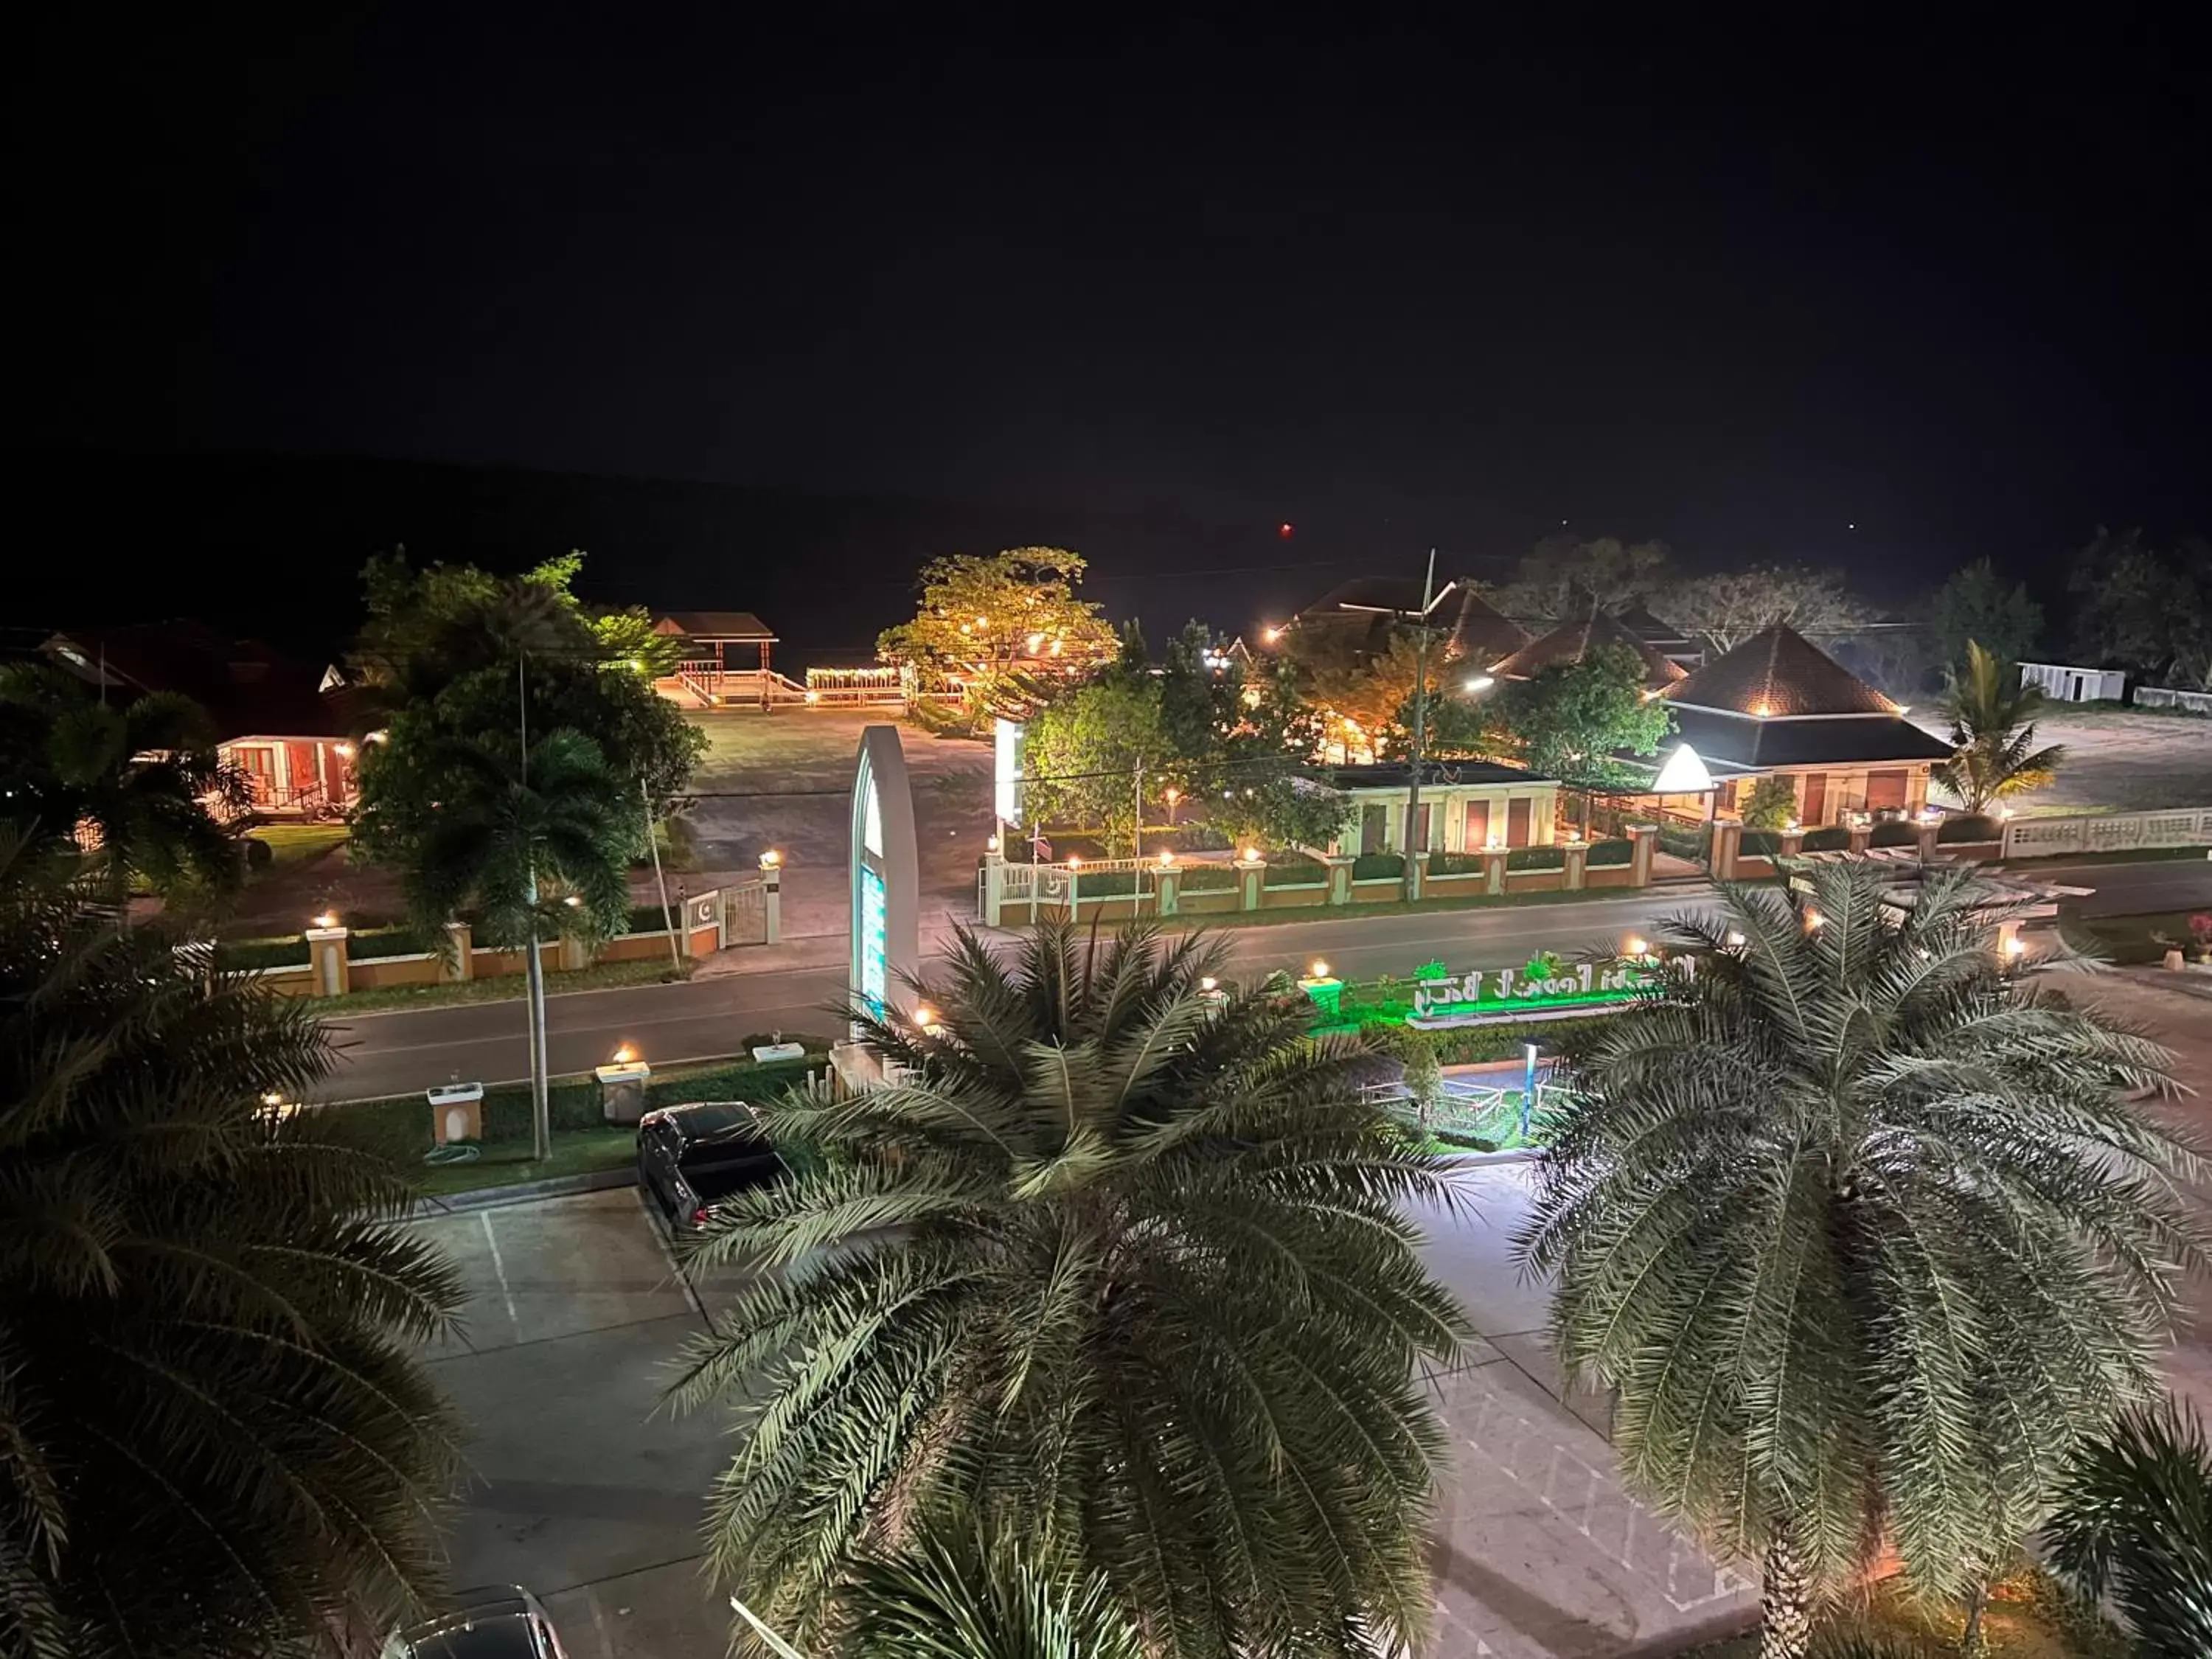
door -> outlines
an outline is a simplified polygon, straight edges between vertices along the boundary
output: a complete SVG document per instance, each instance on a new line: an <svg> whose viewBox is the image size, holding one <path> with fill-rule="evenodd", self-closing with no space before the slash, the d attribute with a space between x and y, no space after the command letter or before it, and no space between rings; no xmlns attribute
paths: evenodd
<svg viewBox="0 0 2212 1659"><path fill-rule="evenodd" d="M2081 701L2084 697L2085 684L2083 677L2078 674L2072 677L2072 690L2070 700Z"/></svg>
<svg viewBox="0 0 2212 1659"><path fill-rule="evenodd" d="M1486 846L1490 831L1489 825L1490 802L1471 799L1466 803L1466 817L1462 845L1465 851L1480 851Z"/></svg>
<svg viewBox="0 0 2212 1659"><path fill-rule="evenodd" d="M1826 774L1806 775L1803 781L1801 823L1807 829L1820 827L1825 821Z"/></svg>
<svg viewBox="0 0 2212 1659"><path fill-rule="evenodd" d="M1367 804L1362 807L1359 849L1363 855L1382 851L1387 827L1388 808L1379 804Z"/></svg>
<svg viewBox="0 0 2212 1659"><path fill-rule="evenodd" d="M1521 848L1529 845L1531 802L1526 797L1510 799L1508 805L1506 844L1510 848Z"/></svg>
<svg viewBox="0 0 2212 1659"><path fill-rule="evenodd" d="M237 763L246 773L254 805L270 805L277 799L276 750L267 745L240 745L233 751Z"/></svg>
<svg viewBox="0 0 2212 1659"><path fill-rule="evenodd" d="M1430 828L1434 808L1431 803L1423 802L1415 810L1415 817L1407 851L1425 849L1431 848Z"/></svg>
<svg viewBox="0 0 2212 1659"><path fill-rule="evenodd" d="M1869 774L1866 805L1869 811L1902 810L1907 804L1907 774L1902 769L1873 771Z"/></svg>

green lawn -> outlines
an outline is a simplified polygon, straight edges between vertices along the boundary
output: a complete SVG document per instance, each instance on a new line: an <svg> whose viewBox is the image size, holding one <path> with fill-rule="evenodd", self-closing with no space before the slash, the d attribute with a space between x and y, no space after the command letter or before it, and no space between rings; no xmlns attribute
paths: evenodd
<svg viewBox="0 0 2212 1659"><path fill-rule="evenodd" d="M421 1179L422 1190L428 1195L450 1194L506 1185L628 1167L635 1158L635 1129L627 1126L604 1125L593 1127L557 1130L552 1136L550 1157L542 1163L532 1161L528 1140L486 1143L475 1161L424 1166Z"/></svg>
<svg viewBox="0 0 2212 1659"><path fill-rule="evenodd" d="M272 868L315 859L349 840L349 830L343 823L316 823L309 824L270 824L256 827L244 838L261 842L271 848Z"/></svg>
<svg viewBox="0 0 2212 1659"><path fill-rule="evenodd" d="M2172 911L2121 916L2067 920L2066 931L2092 939L2115 963L2130 966L2160 962L2171 941L2180 943L2185 952L2193 952L2189 916L2203 912Z"/></svg>
<svg viewBox="0 0 2212 1659"><path fill-rule="evenodd" d="M317 1012L336 1018L372 1012L429 1008L457 1004L520 1000L526 994L526 975L520 973L455 983L374 988L340 997L306 999ZM688 980L696 963L684 957L680 970L663 957L648 959L599 964L581 969L547 973L548 995Z"/></svg>

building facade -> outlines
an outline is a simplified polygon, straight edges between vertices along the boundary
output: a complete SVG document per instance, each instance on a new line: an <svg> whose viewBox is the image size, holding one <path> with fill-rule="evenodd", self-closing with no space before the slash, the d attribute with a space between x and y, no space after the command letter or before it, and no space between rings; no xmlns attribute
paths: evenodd
<svg viewBox="0 0 2212 1659"><path fill-rule="evenodd" d="M2093 701L2119 701L2124 699L2126 677L2124 670L2021 661L2018 665L2023 684L2037 687L2051 700L2077 702Z"/></svg>
<svg viewBox="0 0 2212 1659"><path fill-rule="evenodd" d="M1352 803L1346 827L1324 851L1360 854L1407 851L1409 847L1436 852L1479 852L1492 847L1516 848L1553 844L1559 784L1512 767L1480 762L1427 762L1422 768L1419 799L1409 834L1407 817L1413 774L1405 763L1338 768L1330 776L1330 784Z"/></svg>

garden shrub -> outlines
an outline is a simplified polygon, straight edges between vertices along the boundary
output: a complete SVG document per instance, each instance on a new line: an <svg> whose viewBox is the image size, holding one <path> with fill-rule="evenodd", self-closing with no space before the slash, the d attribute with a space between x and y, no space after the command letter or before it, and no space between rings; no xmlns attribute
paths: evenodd
<svg viewBox="0 0 2212 1659"><path fill-rule="evenodd" d="M250 871L265 870L272 866L274 860L274 850L270 842L258 838L247 837L243 843L243 854L246 868Z"/></svg>
<svg viewBox="0 0 2212 1659"><path fill-rule="evenodd" d="M1277 853L1268 854L1262 885L1270 887L1310 884L1319 884L1326 881L1326 869L1317 861L1301 854Z"/></svg>
<svg viewBox="0 0 2212 1659"><path fill-rule="evenodd" d="M1403 879L1404 859L1401 854L1377 852L1359 854L1352 862L1352 878L1355 880L1382 879ZM1433 873L1435 868L1433 861L1431 867Z"/></svg>
<svg viewBox="0 0 2212 1659"><path fill-rule="evenodd" d="M1607 839L1591 843L1586 862L1586 867L1621 866L1632 862L1633 842L1626 839Z"/></svg>
<svg viewBox="0 0 2212 1659"><path fill-rule="evenodd" d="M1210 863L1192 865L1182 869L1179 890L1183 893L1234 890L1238 884L1236 869L1227 866Z"/></svg>
<svg viewBox="0 0 2212 1659"><path fill-rule="evenodd" d="M1809 852L1847 849L1850 843L1850 831L1847 826L1836 825L1814 829L1804 833L1801 845L1803 851Z"/></svg>
<svg viewBox="0 0 2212 1659"><path fill-rule="evenodd" d="M1483 872L1486 861L1482 853L1444 852L1432 854L1429 867L1431 875L1455 875Z"/></svg>
<svg viewBox="0 0 2212 1659"><path fill-rule="evenodd" d="M1542 870L1563 869L1565 862L1564 851L1559 847L1539 847L1517 848L1508 854L1506 866L1509 871Z"/></svg>
<svg viewBox="0 0 2212 1659"><path fill-rule="evenodd" d="M665 933L668 927L667 915L658 902L632 905L628 913L625 931L629 933ZM671 909L675 910L678 929L682 927L684 921L680 907L672 901Z"/></svg>
<svg viewBox="0 0 2212 1659"><path fill-rule="evenodd" d="M1871 847L1905 847L1916 845L1918 839L1916 827L1908 821L1893 818L1875 824L1870 834L1869 843Z"/></svg>
<svg viewBox="0 0 2212 1659"><path fill-rule="evenodd" d="M1938 826L1936 839L1939 844L1996 842L2002 839L2002 827L1998 820L1982 815L1962 814L1946 817Z"/></svg>
<svg viewBox="0 0 2212 1659"><path fill-rule="evenodd" d="M1744 856L1772 857L1778 852L1780 842L1779 831L1747 829L1742 832L1739 843L1740 854Z"/></svg>
<svg viewBox="0 0 2212 1659"><path fill-rule="evenodd" d="M1095 874L1087 870L1079 869L1075 872L1078 879L1077 891L1079 899L1107 898L1128 896L1136 892L1136 873L1133 872L1106 872Z"/></svg>
<svg viewBox="0 0 2212 1659"><path fill-rule="evenodd" d="M307 965L310 960L309 946L302 935L218 941L215 950L216 966L222 970L243 972L276 967Z"/></svg>
<svg viewBox="0 0 2212 1659"><path fill-rule="evenodd" d="M351 929L346 941L346 953L349 961L414 954L435 953L439 945L422 931L405 925L370 928Z"/></svg>

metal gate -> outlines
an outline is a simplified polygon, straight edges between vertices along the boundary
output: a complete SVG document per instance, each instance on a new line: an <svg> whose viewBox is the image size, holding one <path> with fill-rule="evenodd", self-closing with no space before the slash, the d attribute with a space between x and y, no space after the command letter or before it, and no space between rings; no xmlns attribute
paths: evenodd
<svg viewBox="0 0 2212 1659"><path fill-rule="evenodd" d="M718 944L720 949L765 944L767 932L764 883L756 879L731 884L723 889Z"/></svg>

